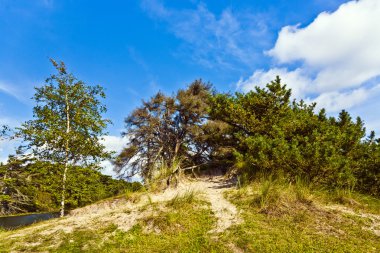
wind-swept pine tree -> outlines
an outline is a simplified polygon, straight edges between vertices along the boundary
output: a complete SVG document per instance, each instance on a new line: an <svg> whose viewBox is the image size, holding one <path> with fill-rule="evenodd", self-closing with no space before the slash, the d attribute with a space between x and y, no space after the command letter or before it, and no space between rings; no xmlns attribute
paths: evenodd
<svg viewBox="0 0 380 253"><path fill-rule="evenodd" d="M18 133L23 139L27 143L26 147L32 150L33 155L40 160L49 161L57 165L62 171L61 216L64 216L65 206L66 182L68 170L76 165L95 166L102 160L110 156L105 150L105 147L99 141L100 137L105 134L104 131L110 120L103 119L102 114L106 111L106 107L102 104L100 100L105 98L105 94L101 86L90 86L79 80L70 73L68 73L64 63L51 60L58 73L52 75L46 79L46 83L43 87L35 88L36 92L33 98L36 103L33 112L34 119L26 122L18 129Z"/></svg>
<svg viewBox="0 0 380 253"><path fill-rule="evenodd" d="M327 117L324 109L318 112L315 111L316 103L309 105L303 101L291 101L291 91L278 77L263 88L257 87L248 93L224 94L218 94L212 98L210 114L211 120L218 120L227 123L233 129L223 135L232 140L232 144L235 164L232 168L236 174L244 174L250 178L254 178L257 173L278 174L284 173L293 181L298 177L315 184L352 190L356 183L355 172L361 172L364 162L360 160L360 151L363 145L361 140L364 136L365 130L362 120L358 117L355 122L347 111L342 111L338 118ZM368 181L375 182L373 175ZM376 170L372 169L371 173Z"/></svg>
<svg viewBox="0 0 380 253"><path fill-rule="evenodd" d="M129 141L127 145L117 158L115 162L116 168L116 172L123 177L128 177L138 174L146 181L152 180L157 172L166 166L170 168L170 174L167 180L168 185L173 174L183 171L201 167L211 162L211 158L215 153L213 147L210 143L209 139L218 129L207 120L208 104L208 100L211 95L211 85L200 80L196 80L185 89L178 91L174 96L167 96L160 92L147 101L144 101L142 106L134 110L125 120L126 126L126 130L123 135L128 137Z"/></svg>

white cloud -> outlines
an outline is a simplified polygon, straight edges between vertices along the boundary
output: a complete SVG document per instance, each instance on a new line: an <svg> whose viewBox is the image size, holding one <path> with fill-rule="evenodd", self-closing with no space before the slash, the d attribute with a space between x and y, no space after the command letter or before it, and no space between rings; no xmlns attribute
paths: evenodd
<svg viewBox="0 0 380 253"><path fill-rule="evenodd" d="M106 151L110 151L121 152L123 148L127 143L127 139L128 140L126 137L122 137L109 135L110 136L102 136L100 142L105 146L106 150Z"/></svg>
<svg viewBox="0 0 380 253"><path fill-rule="evenodd" d="M208 67L215 67L236 68L236 65L241 64L251 65L257 56L257 48L266 43L265 36L267 29L264 16L255 16L249 13L235 13L230 9L224 9L220 15L216 15L209 10L205 4L199 4L193 9L175 9L166 7L161 1L155 0L146 0L142 2L143 9L153 18L167 23L169 31L184 42L180 50L192 51L185 56L191 55L194 61Z"/></svg>
<svg viewBox="0 0 380 253"><path fill-rule="evenodd" d="M335 112L339 111L343 109L349 109L362 104L372 98L380 95L380 84L368 89L364 88L360 88L351 90L347 92L338 92L336 91L323 93L316 98L308 102L317 102L317 108L327 108L331 111Z"/></svg>
<svg viewBox="0 0 380 253"><path fill-rule="evenodd" d="M117 176L113 169L113 166L111 162L109 161L102 161L100 164L100 165L102 168L101 173L105 175L109 175L110 176L115 177Z"/></svg>
<svg viewBox="0 0 380 253"><path fill-rule="evenodd" d="M360 86L363 82L380 75L380 38L380 1L376 0L363 0L359 1L352 1L341 5L338 10L332 13L323 12L310 24L303 28L296 26L285 26L280 32L275 47L267 53L273 57L280 63L289 63L297 61L302 61L305 68L316 72L314 83L318 91L322 92L340 89L356 87Z"/></svg>
<svg viewBox="0 0 380 253"><path fill-rule="evenodd" d="M324 107L330 112L335 112L345 109L351 109L356 114L370 120L366 123L370 126L380 130L378 123L374 123L373 113L378 115L378 110L375 101L377 96L380 96L380 86L379 82L380 72L380 0L361 0L359 1L351 1L341 5L337 10L331 13L324 12L318 15L314 21L305 27L299 25L283 27L279 33L278 38L273 48L265 53L275 59L275 65L267 71L258 70L245 80L241 79L238 83L238 87L245 91L252 89L255 85L262 86L279 75L288 86L293 89L294 96L299 99L304 99L309 102L317 102L317 107Z"/></svg>
<svg viewBox="0 0 380 253"><path fill-rule="evenodd" d="M287 84L287 87L292 89L292 95L295 97L301 97L304 93L305 95L306 85L312 81L306 74L302 72L302 69L297 69L293 71L289 71L285 68L273 68L268 71L260 70L255 71L252 76L251 76L246 80L240 79L237 86L246 92L253 89L256 86L261 87L265 87L265 85L274 79L277 75L282 79L282 83Z"/></svg>
<svg viewBox="0 0 380 253"><path fill-rule="evenodd" d="M117 153L121 152L123 148L126 144L128 139L125 137L114 136L110 135L111 136L102 136L101 144L105 145L106 151L113 151ZM114 176L115 178L116 174L113 170L113 166L110 161L104 161L99 165L103 168L102 173L106 175Z"/></svg>

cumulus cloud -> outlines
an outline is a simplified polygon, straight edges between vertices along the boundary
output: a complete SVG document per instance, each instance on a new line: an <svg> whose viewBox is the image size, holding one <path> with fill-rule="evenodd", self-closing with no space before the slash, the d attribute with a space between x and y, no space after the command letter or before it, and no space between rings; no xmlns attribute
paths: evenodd
<svg viewBox="0 0 380 253"><path fill-rule="evenodd" d="M192 55L193 60L207 67L216 67L236 68L236 65L242 64L249 65L258 57L257 48L266 43L265 36L267 29L264 16L256 16L249 13L235 13L230 9L223 10L220 15L216 15L209 10L205 4L200 3L195 8L185 9L176 9L167 7L160 0L144 0L142 4L143 9L154 19L167 23L169 31L184 42L180 48L186 52L186 56Z"/></svg>
<svg viewBox="0 0 380 253"><path fill-rule="evenodd" d="M380 85L377 85L369 89L363 88L354 89L346 92L340 92L336 91L323 93L316 98L309 102L317 102L317 108L327 108L331 111L335 112L344 109L349 109L361 104L367 101L371 98L378 96L380 93Z"/></svg>
<svg viewBox="0 0 380 253"><path fill-rule="evenodd" d="M127 142L127 138L126 137L122 137L109 135L110 136L102 136L101 141L101 142L105 147L106 151L110 152L114 152L118 153L122 151L123 147L125 146ZM113 166L110 161L104 161L100 164L102 168L103 168L102 173L106 175L109 175L115 177L117 176L113 170Z"/></svg>
<svg viewBox="0 0 380 253"><path fill-rule="evenodd" d="M107 152L108 151L121 152L123 148L126 144L127 143L127 139L126 137L122 137L109 135L110 136L102 136L100 141L105 147Z"/></svg>
<svg viewBox="0 0 380 253"><path fill-rule="evenodd" d="M302 69L296 69L292 71L289 71L285 68L273 68L268 71L260 70L255 71L247 80L240 79L237 86L246 92L253 89L255 86L261 87L265 87L266 84L273 80L275 76L280 76L283 83L287 84L287 87L292 89L292 95L295 97L300 97L304 94L306 89L307 89L306 85L311 82L311 79L304 73Z"/></svg>
<svg viewBox="0 0 380 253"><path fill-rule="evenodd" d="M285 26L280 32L274 48L268 51L268 55L272 56L280 63L290 63L296 61L301 61L305 64L305 68L309 68L317 72L314 82L320 92L360 86L364 82L379 75L380 73L380 46L380 1L376 0L362 0L360 1L352 1L341 5L338 10L332 13L323 12L309 25L303 28L296 26Z"/></svg>
<svg viewBox="0 0 380 253"><path fill-rule="evenodd" d="M310 102L317 102L320 107L324 107L333 112L362 105L372 98L380 95L379 80L380 74L380 29L380 0L361 0L359 1L351 1L341 5L336 11L330 13L324 12L318 15L313 22L303 28L300 24L283 27L279 33L278 38L273 48L265 53L275 60L275 66L267 71L259 70L254 72L248 79L239 81L238 85L244 90L248 90L257 84L263 85L274 79L275 75L280 75L284 81L293 91L295 97L304 99ZM292 71L291 66L299 66Z"/></svg>

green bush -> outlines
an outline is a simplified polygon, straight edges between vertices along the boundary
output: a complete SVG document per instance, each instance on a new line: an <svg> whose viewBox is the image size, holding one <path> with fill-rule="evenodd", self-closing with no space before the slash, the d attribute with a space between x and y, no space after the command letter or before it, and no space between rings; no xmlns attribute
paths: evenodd
<svg viewBox="0 0 380 253"><path fill-rule="evenodd" d="M2 206L2 212L12 213L17 212L55 211L59 209L61 198L61 188L62 168L56 165L50 163L38 161L23 161L12 158L7 164L0 166L0 177L6 175L13 180L1 181L0 185L0 189L8 189L7 195L0 191L0 206ZM130 183L123 180L116 180L109 176L104 175L97 171L86 167L76 167L68 174L67 183L67 192L66 203L68 208L71 209L83 206L108 197L124 194L127 191L136 191L141 189L142 185L137 182ZM28 203L22 202L16 197L21 194L28 199ZM13 203L16 209L6 211L4 207L9 207L9 203ZM19 200L20 204L16 205Z"/></svg>
<svg viewBox="0 0 380 253"><path fill-rule="evenodd" d="M281 171L294 182L296 178L301 178L312 184L333 189L343 189L347 191L357 190L375 195L380 193L380 154L379 141L374 139L374 134L366 141L362 141L365 134L364 124L360 118L353 120L347 111L342 110L338 117L327 117L325 110L315 111L316 104L308 105L302 101L298 102L290 100L291 90L286 88L278 78L263 88L256 87L256 89L247 93L225 94L217 94L211 98L210 116L212 120L217 120L225 122L230 126L225 133L225 142L234 143L233 150L235 165L232 169L240 175L239 183L243 183L246 178L253 179L258 172L264 172L269 174Z"/></svg>

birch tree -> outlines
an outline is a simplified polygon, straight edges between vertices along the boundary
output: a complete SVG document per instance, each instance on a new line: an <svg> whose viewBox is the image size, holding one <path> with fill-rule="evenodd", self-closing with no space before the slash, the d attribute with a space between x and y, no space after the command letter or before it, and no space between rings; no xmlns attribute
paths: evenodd
<svg viewBox="0 0 380 253"><path fill-rule="evenodd" d="M27 144L25 147L32 150L33 155L41 160L49 161L57 165L57 168L63 169L61 200L61 216L63 216L65 209L66 182L68 171L76 165L95 166L102 160L111 155L105 151L105 147L99 141L101 136L105 134L104 130L109 122L109 120L103 118L102 114L106 112L106 108L100 101L106 97L102 86L90 86L79 80L68 72L64 63L51 60L51 62L58 72L47 78L44 86L37 88L33 98L36 104L33 110L33 119L24 123L19 129L19 134Z"/></svg>

